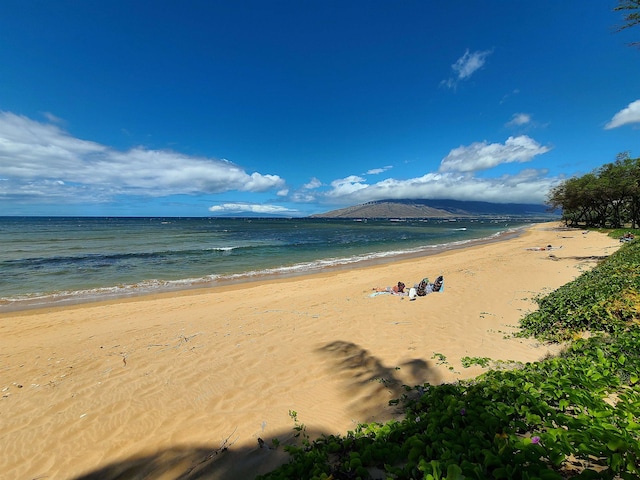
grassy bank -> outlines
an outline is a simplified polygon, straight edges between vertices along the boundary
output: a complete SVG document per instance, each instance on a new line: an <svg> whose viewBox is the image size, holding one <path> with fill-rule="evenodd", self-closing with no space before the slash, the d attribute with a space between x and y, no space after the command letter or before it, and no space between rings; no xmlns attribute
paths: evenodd
<svg viewBox="0 0 640 480"><path fill-rule="evenodd" d="M316 439L308 438L303 424L292 414L300 444L286 447L292 460L261 479L322 478L344 479L369 478L398 479L562 479L566 478L631 479L640 478L640 272L640 240L628 244L574 281L538 300L539 310L522 319L522 336L533 336L549 341L568 341L568 346L562 356L524 365L514 370L491 370L471 381L435 386L427 385L408 387L403 398L396 400L405 413L402 421L363 425L343 436L327 436Z"/></svg>

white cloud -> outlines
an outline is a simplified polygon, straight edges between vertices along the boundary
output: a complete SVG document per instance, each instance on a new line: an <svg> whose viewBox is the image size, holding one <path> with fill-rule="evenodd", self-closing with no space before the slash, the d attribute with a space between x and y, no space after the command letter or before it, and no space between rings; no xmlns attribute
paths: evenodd
<svg viewBox="0 0 640 480"><path fill-rule="evenodd" d="M528 162L536 156L547 152L551 149L541 145L526 135L515 137L509 137L504 144L481 142L477 142L467 146L461 146L450 151L448 155L442 160L439 170L441 172L455 171L460 172L471 172L488 169L504 163L521 162Z"/></svg>
<svg viewBox="0 0 640 480"><path fill-rule="evenodd" d="M322 182L317 178L313 177L308 183L303 186L303 188L308 189L316 189L322 186Z"/></svg>
<svg viewBox="0 0 640 480"><path fill-rule="evenodd" d="M606 124L604 128L607 129L611 129L619 127L627 124L634 123L640 123L640 100L636 100L628 105L628 106L615 114L611 121Z"/></svg>
<svg viewBox="0 0 640 480"><path fill-rule="evenodd" d="M117 195L134 195L150 197L181 195L211 194L230 191L247 192L261 192L272 190L281 198L296 203L323 203L349 205L390 198L445 198L502 202L542 203L548 190L558 182L558 178L547 178L544 171L530 169L497 178L476 178L472 173L507 163L527 162L551 149L526 136L509 137L503 144L480 142L454 149L442 160L439 171L404 180L389 178L370 184L366 176L386 172L391 166L370 169L366 175L352 175L328 183L314 177L298 190L290 191L278 175L245 172L240 166L229 161L190 156L178 152L137 147L126 151L120 151L98 143L75 138L57 124L41 123L22 116L0 112L0 199L8 199L24 203L37 202L54 204L113 201ZM299 215L300 211L282 206L240 201L210 206L210 212L216 214Z"/></svg>
<svg viewBox="0 0 640 480"><path fill-rule="evenodd" d="M168 150L152 150L141 147L133 148L127 151L119 151L98 143L75 138L57 126L38 122L7 112L0 112L0 176L7 179L0 190L0 196L26 199L30 197L72 202L104 201L120 194L128 194L155 197L182 194L219 193L229 191L261 192L284 187L284 180L277 175L254 173L249 174L240 167L228 161L191 156Z"/></svg>
<svg viewBox="0 0 640 480"><path fill-rule="evenodd" d="M334 188L326 194L326 200L340 205L353 205L377 200L417 198L424 199L449 199L503 203L530 203L543 204L548 191L559 182L560 178L548 178L546 170L526 169L515 175L505 175L498 178L481 179L468 174L452 173L429 173L420 177L404 180L388 179L370 185L359 182L353 177L349 183L345 179L335 182Z"/></svg>
<svg viewBox="0 0 640 480"><path fill-rule="evenodd" d="M284 182L278 175L266 174L262 174L255 172L250 175L250 180L243 184L234 188L242 191L257 192L262 192L282 186ZM246 175L243 171L241 175Z"/></svg>
<svg viewBox="0 0 640 480"><path fill-rule="evenodd" d="M318 198L317 195L304 190L300 190L302 191L297 191L292 193L289 198L292 202L299 203L311 203L316 202Z"/></svg>
<svg viewBox="0 0 640 480"><path fill-rule="evenodd" d="M305 184L300 188L292 192L289 196L289 200L295 203L314 203L317 199L317 190L321 188L323 185L322 181L315 177L312 177L309 182Z"/></svg>
<svg viewBox="0 0 640 480"><path fill-rule="evenodd" d="M244 213L265 214L273 214L273 215L298 213L299 211L280 206L262 204L240 203L225 203L220 205L212 206L209 209L210 212L215 213L244 214Z"/></svg>
<svg viewBox="0 0 640 480"><path fill-rule="evenodd" d="M49 122L59 124L63 124L66 122L60 118L49 112L43 112L43 115Z"/></svg>
<svg viewBox="0 0 640 480"><path fill-rule="evenodd" d="M503 203L523 203L544 204L547 192L561 181L560 177L548 177L548 169L524 169L514 174L505 174L498 177L479 178L475 176L474 172L491 168L506 163L517 163L528 162L538 155L548 152L550 148L541 145L528 136L508 137L504 144L489 144L485 142L478 142L452 150L442 161L439 171L427 173L421 176L402 180L389 178L370 184L363 177L352 176L332 181L329 190L318 194L316 199L339 205L354 205L384 199L449 199Z"/></svg>
<svg viewBox="0 0 640 480"><path fill-rule="evenodd" d="M517 114L513 114L512 118L506 125L510 127L513 126L520 126L525 125L531 122L531 117L529 114L523 113L515 113Z"/></svg>
<svg viewBox="0 0 640 480"><path fill-rule="evenodd" d="M363 178L355 175L352 175L345 178L332 181L331 184L332 189L327 195L330 197L339 197L347 195L351 195L359 190L367 188Z"/></svg>
<svg viewBox="0 0 640 480"><path fill-rule="evenodd" d="M487 57L492 53L492 50L471 52L467 49L463 55L451 66L453 71L453 76L441 83L450 88L455 88L459 81L465 80L469 78L478 70L483 67L486 62Z"/></svg>
<svg viewBox="0 0 640 480"><path fill-rule="evenodd" d="M371 175L375 175L383 173L393 168L393 166L391 165L386 166L381 168L377 168L371 169L366 172L366 174Z"/></svg>

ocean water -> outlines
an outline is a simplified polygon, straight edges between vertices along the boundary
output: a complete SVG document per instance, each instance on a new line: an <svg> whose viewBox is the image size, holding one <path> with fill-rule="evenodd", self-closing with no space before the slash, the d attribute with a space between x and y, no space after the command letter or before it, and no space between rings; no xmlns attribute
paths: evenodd
<svg viewBox="0 0 640 480"><path fill-rule="evenodd" d="M66 303L197 287L206 287L273 276L292 275L371 262L387 261L402 256L421 255L512 232L536 220L508 218L447 221L351 220L320 219L199 218L0 217L0 312Z"/></svg>

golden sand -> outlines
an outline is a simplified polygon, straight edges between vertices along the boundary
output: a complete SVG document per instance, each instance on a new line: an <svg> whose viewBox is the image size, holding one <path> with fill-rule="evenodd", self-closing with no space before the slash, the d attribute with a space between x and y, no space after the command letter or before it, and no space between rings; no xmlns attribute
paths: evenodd
<svg viewBox="0 0 640 480"><path fill-rule="evenodd" d="M559 347L542 345L533 340L511 338L520 318L535 307L532 298L569 282L619 247L619 242L602 234L562 228L558 223L536 224L516 238L387 264L272 281L0 315L0 479L69 479L94 472L97 478L108 478L128 469L153 479L206 474L206 478L251 478L287 459L281 449L260 448L258 439L290 441L293 434L292 410L311 435L345 433L359 423L388 420L394 413L387 401L401 396L403 384L442 383L473 377L485 371L479 366L463 368L461 357L487 357L493 360L534 361L557 352ZM403 282L410 286L426 276L434 279L438 274L445 276L445 290L410 301L408 297L389 295L370 296L373 287ZM550 244L553 250L537 249Z"/></svg>

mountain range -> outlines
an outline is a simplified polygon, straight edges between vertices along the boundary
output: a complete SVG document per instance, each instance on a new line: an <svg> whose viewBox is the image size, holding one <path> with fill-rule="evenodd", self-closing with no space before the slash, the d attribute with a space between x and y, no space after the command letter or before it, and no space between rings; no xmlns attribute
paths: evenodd
<svg viewBox="0 0 640 480"><path fill-rule="evenodd" d="M546 205L509 203L503 204L486 202L447 200L443 199L437 200L404 199L400 200L384 200L376 201L309 216L313 218L451 218L489 216L513 216L558 217L561 213L550 211Z"/></svg>

